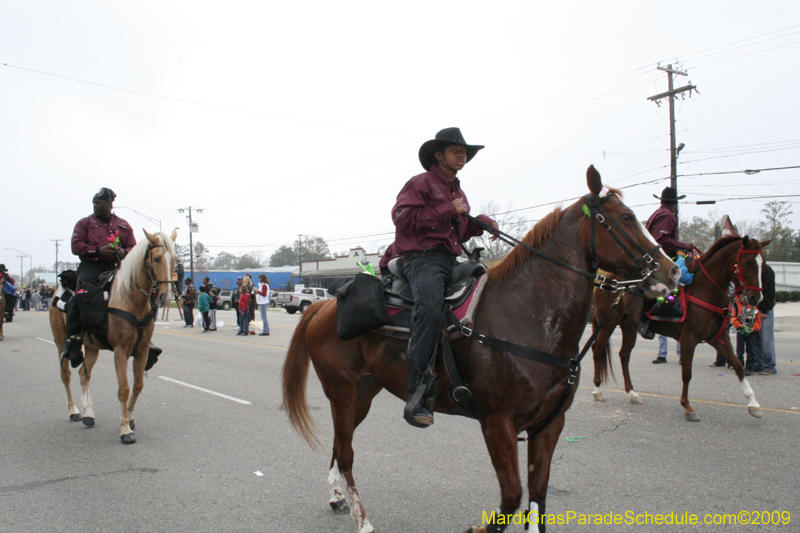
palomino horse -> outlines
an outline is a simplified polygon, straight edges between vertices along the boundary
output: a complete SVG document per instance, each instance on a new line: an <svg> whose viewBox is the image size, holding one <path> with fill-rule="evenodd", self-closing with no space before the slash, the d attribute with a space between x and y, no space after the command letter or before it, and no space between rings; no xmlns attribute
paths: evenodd
<svg viewBox="0 0 800 533"><path fill-rule="evenodd" d="M490 269L473 325L473 332L502 339L552 355L552 359L567 365L547 364L488 347L463 336L452 344L460 376L471 385L475 411L500 484L501 500L497 522L469 529L474 533L503 532L510 517L520 506L522 494L518 462L517 435L524 430L528 433L528 489L532 510L544 514L551 459L574 394L580 368L569 360L576 356L592 298L593 274L597 265L636 278L651 295L674 289L681 271L663 254L632 212L621 200L619 191L604 188L599 173L591 166L586 173L590 193L566 209L559 208L542 219L500 264ZM282 372L284 404L291 423L314 449L318 442L306 400L307 369L312 362L331 406L335 434L330 469L331 508L340 511L347 508L339 481L344 477L351 514L360 533L373 532L353 479L353 432L369 412L372 399L383 388L406 401L408 370L403 354L408 342L371 332L346 342L337 337L337 300L313 304L304 312L293 336ZM451 389L439 356L436 367L440 380L435 411L450 414L463 414L447 392ZM634 256L628 246L640 250L640 256Z"/></svg>
<svg viewBox="0 0 800 533"><path fill-rule="evenodd" d="M146 238L138 243L122 261L113 281L108 302L109 308L108 323L104 330L107 340L113 349L118 385L118 395L121 406L120 439L123 444L135 444L133 411L144 384L144 374L148 356L148 349L154 328L152 307L150 301L152 289L156 289L155 299L158 305L167 305L172 297L172 286L171 277L176 257L173 240L178 236L175 230L170 237L160 232L153 235L144 230ZM82 414L75 406L70 387L70 361L66 358L60 361L62 381L66 390L71 422L81 420L86 426L93 427L95 421L89 386L93 367L98 359L100 349L104 349L93 333L89 331L84 334L83 345L85 354L83 365L79 370L82 392ZM51 327L60 358L66 338L66 313L51 304L49 314ZM127 375L128 357L134 357L133 372L134 380L132 394Z"/></svg>
<svg viewBox="0 0 800 533"><path fill-rule="evenodd" d="M692 363L696 344L706 342L722 355L735 371L748 404L749 413L755 417L762 417L762 411L744 374L742 365L734 353L727 329L729 322L727 314L729 302L728 287L733 281L737 294L744 292L750 304L755 305L761 300L760 277L763 247L770 243L736 236L719 239L699 259L695 259L693 269L695 275L693 283L686 288L688 296L685 320L681 323L652 321L650 326L657 334L668 336L680 341L683 388L680 403L685 409L685 416L688 421L699 421L699 417L689 403L688 390L692 374ZM609 338L618 324L622 331L622 344L619 352L626 390L633 404L642 404L641 398L633 389L629 371L630 354L637 340L637 332L643 299L626 293L602 326L593 347L595 369L593 398L597 401L604 401L600 386L607 377L610 360ZM595 300L593 329L597 329L599 323L609 312L615 297L598 291Z"/></svg>

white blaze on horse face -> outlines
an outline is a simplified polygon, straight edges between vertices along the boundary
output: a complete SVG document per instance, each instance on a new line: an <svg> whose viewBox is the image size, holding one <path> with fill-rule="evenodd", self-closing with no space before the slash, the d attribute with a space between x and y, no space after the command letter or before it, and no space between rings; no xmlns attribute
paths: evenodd
<svg viewBox="0 0 800 533"><path fill-rule="evenodd" d="M760 254L756 254L756 263L758 267L758 272L757 274L758 278L759 286L761 286L762 273L763 265L763 256ZM763 289L762 292L759 292L759 304L763 298Z"/></svg>
<svg viewBox="0 0 800 533"><path fill-rule="evenodd" d="M654 247L659 246L655 239L650 233L641 223L637 218L637 223L642 232L645 236L651 243ZM659 251L663 252L660 248Z"/></svg>

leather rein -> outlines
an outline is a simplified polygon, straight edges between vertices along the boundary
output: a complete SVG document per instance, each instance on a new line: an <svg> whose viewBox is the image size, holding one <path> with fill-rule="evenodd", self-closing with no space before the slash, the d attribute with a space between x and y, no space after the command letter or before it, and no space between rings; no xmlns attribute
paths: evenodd
<svg viewBox="0 0 800 533"><path fill-rule="evenodd" d="M536 435L546 428L559 414L572 393L578 374L581 362L596 339L605 323L619 303L624 291L647 280L659 267L652 257L661 249L659 244L649 251L643 250L618 224L601 205L613 195L605 187L598 196L592 193L584 196L586 203L582 208L584 215L597 221L604 230L608 231L617 243L633 261L634 265L641 268L641 279L621 281L592 273L559 260L465 213L464 217L482 229L495 235L500 239L510 245L520 245L538 256L566 269L593 280L594 285L604 290L618 293L616 300L579 353L570 359L560 357L531 348L477 333L471 328L457 322L453 325L460 329L461 334L490 348L495 349L553 366L570 370L563 393L556 407L547 418L529 430L525 440ZM592 268L597 269L599 265L596 258L596 235L595 224L591 224L591 250L590 255ZM453 395L457 404L470 415L471 404ZM621 234L624 238L641 256L637 257L616 233ZM457 225L457 235L460 239Z"/></svg>

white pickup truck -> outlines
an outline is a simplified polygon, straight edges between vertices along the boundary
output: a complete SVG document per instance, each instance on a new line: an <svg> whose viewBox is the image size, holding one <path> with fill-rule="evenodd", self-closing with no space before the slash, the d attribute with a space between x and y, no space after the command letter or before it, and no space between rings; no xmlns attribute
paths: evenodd
<svg viewBox="0 0 800 533"><path fill-rule="evenodd" d="M300 292L286 293L280 293L276 304L286 309L289 314L293 314L299 310L302 313L307 307L316 302L320 301L333 299L333 297L325 288L303 288Z"/></svg>

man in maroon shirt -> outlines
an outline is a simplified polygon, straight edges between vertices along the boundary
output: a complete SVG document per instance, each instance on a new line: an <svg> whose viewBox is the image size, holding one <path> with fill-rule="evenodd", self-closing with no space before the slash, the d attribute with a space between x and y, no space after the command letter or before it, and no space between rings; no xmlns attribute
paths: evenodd
<svg viewBox="0 0 800 533"><path fill-rule="evenodd" d="M403 187L392 210L392 219L396 227L396 238L390 249L393 256L403 256L405 273L409 283L414 302L410 337L406 357L409 364L408 400L403 417L413 426L423 428L433 424L433 403L436 392L436 380L430 367L445 325L444 308L445 287L461 251L461 242L482 234L482 230L465 218L462 214L469 213L470 207L456 174L485 146L467 144L458 128L447 128L438 132L435 138L424 143L419 150L419 159L426 172L413 177ZM497 224L489 217L482 215L477 218L496 228Z"/></svg>
<svg viewBox="0 0 800 533"><path fill-rule="evenodd" d="M667 187L663 189L661 198L655 195L652 195L656 198L661 200L661 206L651 215L646 224L646 228L654 238L657 243L661 245L664 252L668 257L675 258L678 250L689 250L693 248L693 243L684 243L678 240L677 236L678 224L676 214L677 202L685 197L685 195L677 196L677 192L675 188L671 187Z"/></svg>
<svg viewBox="0 0 800 533"><path fill-rule="evenodd" d="M678 201L686 197L684 195L678 196L675 188L667 186L663 189L661 197L654 194L653 196L661 201L660 207L651 215L646 224L646 228L668 257L675 258L679 250L689 250L693 249L693 244L681 242L677 237L678 229L678 223L676 213ZM655 335L649 328L649 320L645 313L653 307L655 300L647 301L643 305L639 328L640 334L647 339L653 339ZM653 362L655 364L666 363L667 338L662 335L659 339L659 354ZM680 358L680 343L677 348Z"/></svg>
<svg viewBox="0 0 800 533"><path fill-rule="evenodd" d="M113 203L116 196L112 190L104 187L93 196L93 214L83 218L75 226L71 241L72 253L80 257L80 264L78 268L76 286L79 291L84 281L96 282L103 273L118 268L120 262L136 244L133 231L128 222L112 213ZM78 367L84 359L81 349L83 330L80 323L79 304L72 297L67 305L67 341L62 352L62 357L68 357L73 368ZM114 237L114 243L108 238Z"/></svg>

